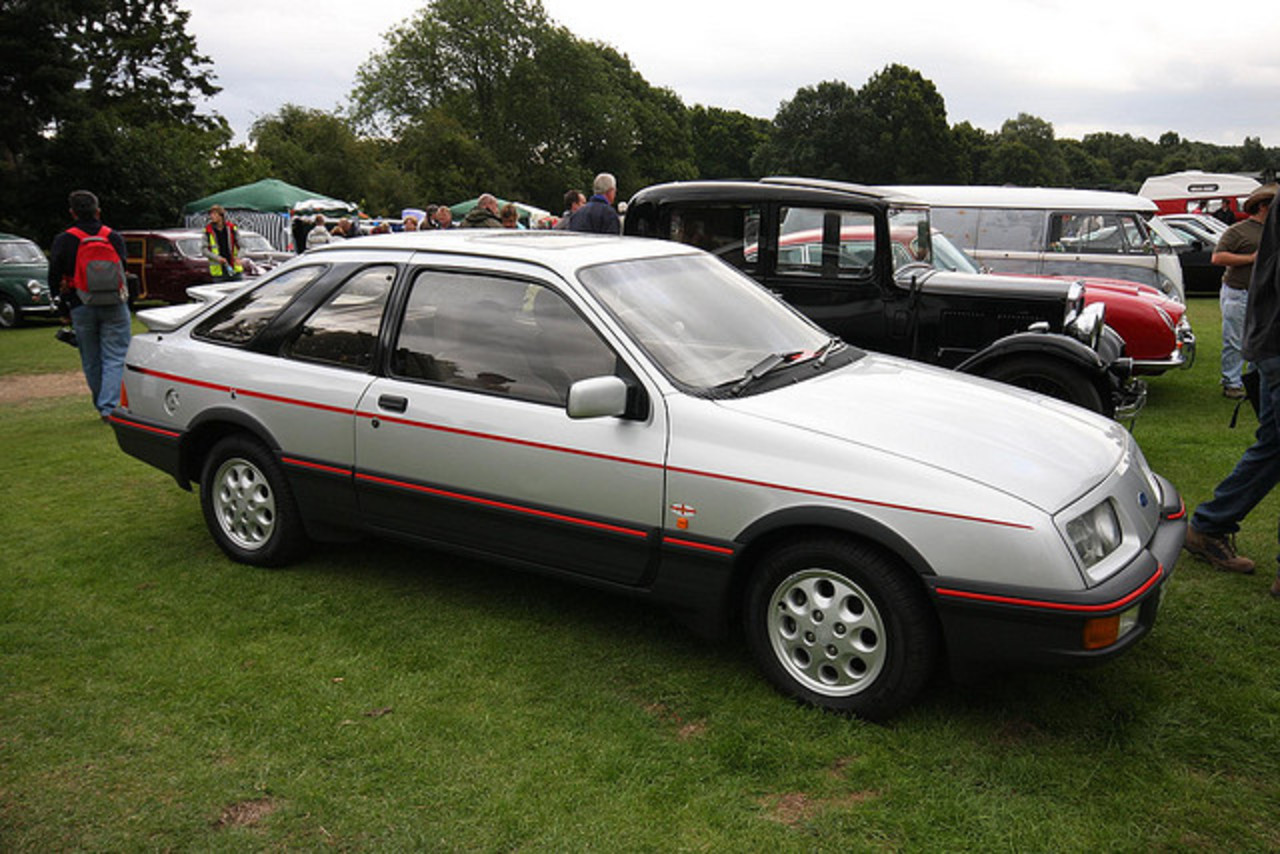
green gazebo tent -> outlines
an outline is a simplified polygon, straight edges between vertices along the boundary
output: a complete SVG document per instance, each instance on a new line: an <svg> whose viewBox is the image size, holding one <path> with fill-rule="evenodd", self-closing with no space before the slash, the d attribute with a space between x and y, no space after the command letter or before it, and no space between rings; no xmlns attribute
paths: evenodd
<svg viewBox="0 0 1280 854"><path fill-rule="evenodd" d="M309 214L320 213L340 215L350 214L356 210L355 205L300 188L279 180L268 178L249 184L225 190L188 203L183 207L184 223L187 227L203 227L208 209L215 204L221 204L228 212L229 218L239 226L261 233L278 249L288 249L290 212L303 205Z"/></svg>

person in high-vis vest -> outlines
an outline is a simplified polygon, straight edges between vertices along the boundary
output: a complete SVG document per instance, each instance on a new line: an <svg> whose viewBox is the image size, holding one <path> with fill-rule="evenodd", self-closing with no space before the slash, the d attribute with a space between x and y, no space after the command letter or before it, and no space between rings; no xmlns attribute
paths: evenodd
<svg viewBox="0 0 1280 854"><path fill-rule="evenodd" d="M243 267L239 254L237 227L227 220L225 209L220 205L213 205L209 211L209 221L205 228L205 240L204 253L210 264L210 274L214 281L235 281L241 279L243 272Z"/></svg>

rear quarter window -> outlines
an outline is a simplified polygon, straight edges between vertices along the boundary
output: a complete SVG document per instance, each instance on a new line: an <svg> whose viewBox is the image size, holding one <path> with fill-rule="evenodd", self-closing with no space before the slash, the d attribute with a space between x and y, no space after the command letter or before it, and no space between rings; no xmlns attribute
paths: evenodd
<svg viewBox="0 0 1280 854"><path fill-rule="evenodd" d="M303 289L317 278L325 268L320 266L309 266L294 269L269 279L248 293L241 296L200 323L194 330L194 337L214 342L237 345L247 344L279 314Z"/></svg>

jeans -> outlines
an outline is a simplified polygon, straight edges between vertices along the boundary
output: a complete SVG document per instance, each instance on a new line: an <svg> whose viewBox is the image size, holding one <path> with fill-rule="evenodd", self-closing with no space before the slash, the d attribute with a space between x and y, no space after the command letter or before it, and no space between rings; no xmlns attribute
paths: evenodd
<svg viewBox="0 0 1280 854"><path fill-rule="evenodd" d="M1233 470L1215 489L1213 498L1197 507L1191 521L1192 527L1203 533L1220 535L1238 532L1242 519L1280 482L1280 356L1264 359L1254 364L1260 378L1259 424L1254 444L1245 451Z"/></svg>
<svg viewBox="0 0 1280 854"><path fill-rule="evenodd" d="M101 416L107 416L118 406L125 359L131 337L131 317L128 306L122 303L117 305L95 306L78 305L71 309L72 324L77 336L82 368L93 398L95 407Z"/></svg>
<svg viewBox="0 0 1280 854"><path fill-rule="evenodd" d="M1248 294L1247 290L1230 287L1224 284L1220 290L1220 304L1222 319L1221 382L1224 387L1240 388L1242 384L1241 376L1244 360L1241 354Z"/></svg>

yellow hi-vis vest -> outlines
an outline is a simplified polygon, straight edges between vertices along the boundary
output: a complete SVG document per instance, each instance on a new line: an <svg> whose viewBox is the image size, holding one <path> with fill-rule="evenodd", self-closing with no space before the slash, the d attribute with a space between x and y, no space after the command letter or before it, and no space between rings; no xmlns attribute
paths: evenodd
<svg viewBox="0 0 1280 854"><path fill-rule="evenodd" d="M228 231L228 244L230 251L232 273L243 273L243 267L239 258L237 233L234 224L226 221L225 226ZM205 230L207 239L209 243L210 250L216 255L220 254L218 245L217 236L211 224L207 224ZM210 264L210 275L215 278L223 277L223 268L221 264L211 259Z"/></svg>

